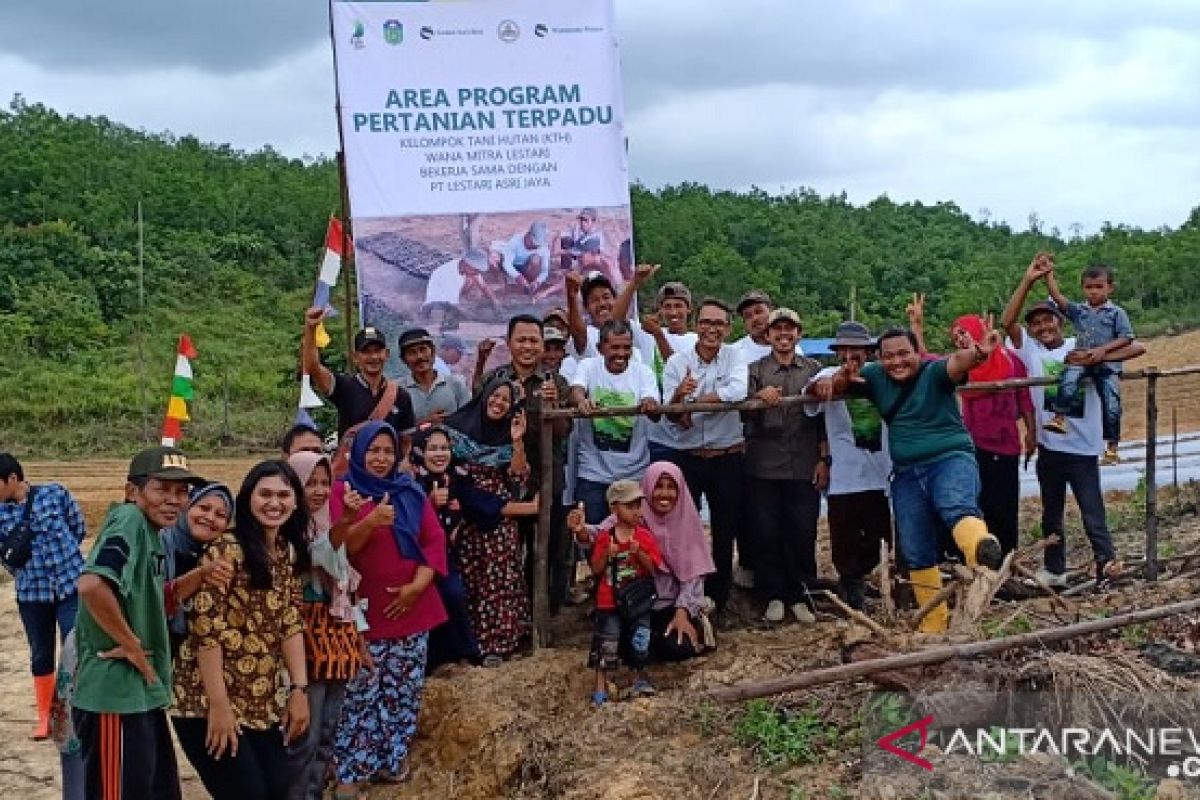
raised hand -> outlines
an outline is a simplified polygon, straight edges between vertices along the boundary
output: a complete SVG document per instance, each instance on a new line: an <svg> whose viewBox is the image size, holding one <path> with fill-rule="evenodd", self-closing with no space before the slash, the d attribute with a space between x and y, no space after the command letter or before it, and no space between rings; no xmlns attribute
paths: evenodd
<svg viewBox="0 0 1200 800"><path fill-rule="evenodd" d="M449 501L449 497L448 480L443 477L439 477L429 496L430 500L435 507L440 509L447 505Z"/></svg>
<svg viewBox="0 0 1200 800"><path fill-rule="evenodd" d="M661 264L638 264L635 269L634 280L635 284L640 287L646 284L661 268Z"/></svg>
<svg viewBox="0 0 1200 800"><path fill-rule="evenodd" d="M910 327L923 325L924 317L924 310L926 297L924 293L913 293L910 301L906 306L905 311L909 321Z"/></svg>
<svg viewBox="0 0 1200 800"><path fill-rule="evenodd" d="M657 314L644 314L641 321L641 326L644 332L651 336L656 336L662 332L662 328L661 321Z"/></svg>
<svg viewBox="0 0 1200 800"><path fill-rule="evenodd" d="M568 271L565 275L564 280L567 297L578 295L581 289L583 281L583 274L573 271Z"/></svg>
<svg viewBox="0 0 1200 800"><path fill-rule="evenodd" d="M518 411L512 418L510 425L510 432L512 440L515 442L523 439L527 430L527 419L525 411Z"/></svg>
<svg viewBox="0 0 1200 800"><path fill-rule="evenodd" d="M344 484L343 501L343 505L346 511L353 515L358 513L367 501L367 498L352 489L348 483Z"/></svg>
<svg viewBox="0 0 1200 800"><path fill-rule="evenodd" d="M1027 269L1025 276L1026 280L1031 284L1042 278L1047 274L1053 270L1053 261L1049 254L1040 251L1034 258Z"/></svg>
<svg viewBox="0 0 1200 800"><path fill-rule="evenodd" d="M395 519L395 510L390 501L390 494L385 492L382 498L369 514L375 526L391 527L394 523Z"/></svg>
<svg viewBox="0 0 1200 800"><path fill-rule="evenodd" d="M485 364L489 359L496 345L495 339L487 338L480 341L477 346L477 359L478 363Z"/></svg>
<svg viewBox="0 0 1200 800"><path fill-rule="evenodd" d="M309 331L315 331L322 322L326 319L327 311L325 308L311 307L305 313L305 328Z"/></svg>

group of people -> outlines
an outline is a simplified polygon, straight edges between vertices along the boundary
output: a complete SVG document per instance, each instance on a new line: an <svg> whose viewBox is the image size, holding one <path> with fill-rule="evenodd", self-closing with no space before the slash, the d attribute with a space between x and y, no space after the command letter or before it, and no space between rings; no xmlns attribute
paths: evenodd
<svg viewBox="0 0 1200 800"><path fill-rule="evenodd" d="M431 334L417 327L398 334L403 377L387 378L388 336L369 326L355 336L352 374L336 374L322 364L314 341L323 310L306 312L301 366L337 409L338 450L330 454L316 429L298 424L283 437L281 457L255 465L237 491L198 478L178 449L153 447L132 459L123 502L111 509L86 560L79 550L85 531L78 505L60 484L31 485L16 458L0 453L0 544L30 519L36 532L31 560L15 570L18 605L30 642L40 738L48 735L56 687L72 709L60 722L65 786L86 786L86 797L178 797L170 727L212 797L317 798L332 781L337 797L359 797L370 782L404 781L426 673L454 661L496 666L518 653L530 630L532 553L539 503L551 504L548 559L550 607L591 599L593 705L655 693L647 665L691 658L711 650L735 585L754 592L767 622L815 622L817 524L824 498L840 595L852 608L865 608L869 574L892 547L919 605L936 596L947 557L994 569L1016 545L1019 462L1036 454L1044 536L1058 535L1039 575L1050 586L1065 584L1064 503L1068 485L1079 502L1100 588L1120 570L1106 525L1098 464L1119 438L1118 364L1141 353L1124 312L1111 302L1112 271L1102 267L1084 271L1084 303L1069 303L1057 286L1052 256L1039 253L1020 280L996 330L989 317L963 315L949 331L955 350L940 358L924 348L922 297L908 307L910 326L873 333L853 319L838 325L831 347L839 363L827 367L803 354L801 316L754 289L732 306L712 297L695 303L688 287L673 280L658 287L655 310L631 319L636 294L659 269L640 265L619 293L605 274L566 272L567 308L508 320L506 363L489 367L483 343L470 386L439 362ZM1064 374L1059 386L958 391L966 383ZM525 408L535 396L541 408L577 410L542 425ZM921 622L926 633L945 629L949 612L943 602ZM541 437L550 436L552 477L541 480ZM1028 295L1041 280L1051 296L1025 310ZM55 678L55 630L68 637ZM747 333L729 341L735 313ZM622 664L632 672L627 687L615 681ZM725 404L751 399L760 403L741 411ZM1086 339L1065 336L1067 318Z"/></svg>

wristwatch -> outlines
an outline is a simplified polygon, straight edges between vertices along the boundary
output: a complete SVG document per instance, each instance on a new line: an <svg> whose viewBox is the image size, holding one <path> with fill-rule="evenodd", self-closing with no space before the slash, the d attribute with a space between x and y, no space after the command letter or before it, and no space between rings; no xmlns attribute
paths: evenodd
<svg viewBox="0 0 1200 800"><path fill-rule="evenodd" d="M292 684L289 688L289 694L294 691L298 691L302 693L307 694L308 684Z"/></svg>

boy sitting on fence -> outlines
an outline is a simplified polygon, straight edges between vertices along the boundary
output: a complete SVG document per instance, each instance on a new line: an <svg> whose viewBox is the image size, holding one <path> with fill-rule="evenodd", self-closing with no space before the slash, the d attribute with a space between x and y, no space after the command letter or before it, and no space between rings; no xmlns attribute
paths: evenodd
<svg viewBox="0 0 1200 800"><path fill-rule="evenodd" d="M1083 399L1079 381L1084 377L1091 378L1095 385L1102 412L1102 433L1107 446L1100 460L1104 464L1114 464L1120 460L1117 452L1121 423L1120 362L1104 361L1107 355L1130 344L1135 338L1127 312L1109 300L1115 288L1112 270L1104 265L1089 266L1082 274L1081 283L1086 303L1072 302L1061 292L1054 275L1052 257L1047 254L1045 258L1051 267L1044 277L1051 297L1063 314L1075 327L1076 347L1060 376L1053 410L1056 414L1043 426L1050 432L1067 434L1066 417Z"/></svg>

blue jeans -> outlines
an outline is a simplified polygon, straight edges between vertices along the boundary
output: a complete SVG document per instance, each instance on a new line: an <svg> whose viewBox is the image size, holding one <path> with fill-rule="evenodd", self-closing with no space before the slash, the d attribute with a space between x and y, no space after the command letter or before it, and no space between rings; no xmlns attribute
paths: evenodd
<svg viewBox="0 0 1200 800"><path fill-rule="evenodd" d="M18 602L18 609L31 651L31 671L34 676L52 675L55 671L55 629L57 624L60 641L74 628L78 605L78 595L74 593L56 602Z"/></svg>
<svg viewBox="0 0 1200 800"><path fill-rule="evenodd" d="M1090 541L1095 561L1103 563L1115 557L1110 533L1107 528L1104 503L1099 476L1099 467L1096 457L1064 453L1039 446L1037 462L1037 475L1041 491L1043 536L1058 535L1060 544L1044 549L1044 565L1047 570L1056 574L1063 574L1066 570L1064 519L1066 490L1069 485L1079 508L1085 533Z"/></svg>
<svg viewBox="0 0 1200 800"><path fill-rule="evenodd" d="M1106 442L1117 442L1120 438L1122 411L1120 385L1120 373L1107 364L1102 363L1094 366L1066 366L1061 375L1054 409L1055 413L1064 413L1074 402L1080 390L1080 382L1083 377L1092 378L1101 405L1103 437Z"/></svg>
<svg viewBox="0 0 1200 800"><path fill-rule="evenodd" d="M892 498L899 548L905 562L910 569L925 569L936 565L939 560L939 531L952 528L965 517L982 517L977 500L980 489L979 471L974 455L963 452L955 452L933 463L896 468L892 482Z"/></svg>

